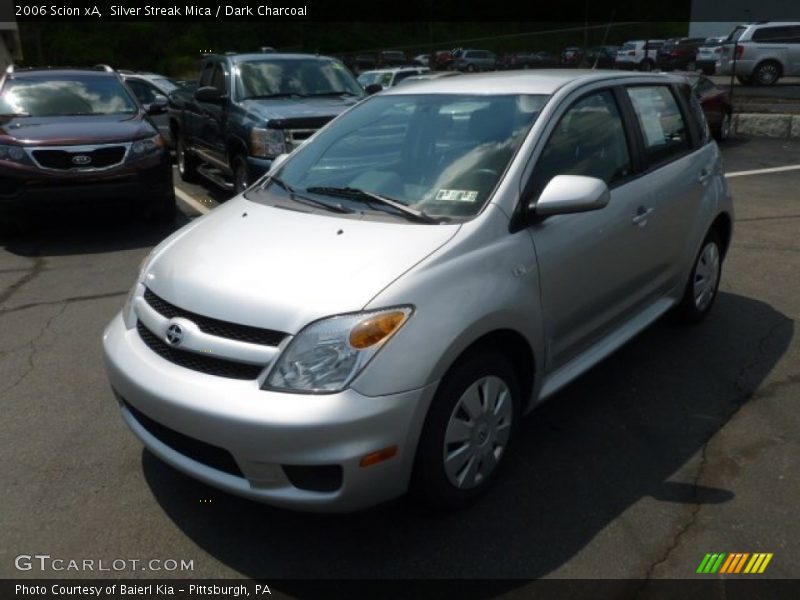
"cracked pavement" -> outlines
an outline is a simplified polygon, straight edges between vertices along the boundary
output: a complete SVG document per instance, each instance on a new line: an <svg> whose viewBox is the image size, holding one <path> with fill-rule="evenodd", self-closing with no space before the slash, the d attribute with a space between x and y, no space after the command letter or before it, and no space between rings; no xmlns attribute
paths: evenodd
<svg viewBox="0 0 800 600"><path fill-rule="evenodd" d="M795 329L800 309L798 254L800 247L800 171L731 179L738 220L714 312L704 324L684 329L665 318L546 403L522 424L516 451L493 491L471 510L437 515L402 500L354 515L307 515L281 511L223 494L177 473L143 450L122 423L103 371L100 343L103 328L121 306L143 256L170 231L139 222L83 216L40 223L30 232L0 234L0 448L4 460L0 469L0 577L92 577L78 572L16 572L12 561L17 554L44 553L63 558L173 558L194 560L193 577L321 578L326 577L516 578L493 589L493 595L517 595L535 578L690 578L706 552L773 552L769 577L800 577L800 521L796 517L800 464L800 350ZM734 140L723 148L728 171L787 164L800 155L800 143L783 140ZM181 576L164 572L145 575Z"/></svg>

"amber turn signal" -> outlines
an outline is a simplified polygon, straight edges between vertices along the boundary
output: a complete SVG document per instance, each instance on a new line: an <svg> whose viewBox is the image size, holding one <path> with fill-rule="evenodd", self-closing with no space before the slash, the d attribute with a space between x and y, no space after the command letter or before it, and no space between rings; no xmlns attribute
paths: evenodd
<svg viewBox="0 0 800 600"><path fill-rule="evenodd" d="M369 317L357 324L350 332L349 339L351 346L359 350L368 348L378 343L393 333L407 318L406 313L398 310L379 314Z"/></svg>
<svg viewBox="0 0 800 600"><path fill-rule="evenodd" d="M394 445L369 454L363 457L360 461L360 467L368 467L374 465L392 458L397 454L398 447Z"/></svg>

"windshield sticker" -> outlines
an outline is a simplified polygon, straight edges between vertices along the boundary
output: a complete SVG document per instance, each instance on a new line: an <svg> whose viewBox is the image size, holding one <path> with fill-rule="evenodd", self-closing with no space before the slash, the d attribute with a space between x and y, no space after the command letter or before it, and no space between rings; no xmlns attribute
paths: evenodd
<svg viewBox="0 0 800 600"><path fill-rule="evenodd" d="M478 192L469 190L459 190L439 189L434 200L443 201L470 202L474 202L477 200Z"/></svg>

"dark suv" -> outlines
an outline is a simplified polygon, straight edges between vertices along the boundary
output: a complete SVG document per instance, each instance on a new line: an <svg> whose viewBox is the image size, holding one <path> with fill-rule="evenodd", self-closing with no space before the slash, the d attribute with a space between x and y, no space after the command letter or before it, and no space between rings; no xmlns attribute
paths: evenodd
<svg viewBox="0 0 800 600"><path fill-rule="evenodd" d="M696 63L698 50L705 42L705 38L680 38L676 39L668 39L661 47L658 51L656 57L656 68L663 70L683 70L694 71L698 65Z"/></svg>
<svg viewBox="0 0 800 600"><path fill-rule="evenodd" d="M91 69L39 69L15 70L10 66L0 82L0 212L23 212L39 206L49 207L77 203L129 203L150 215L173 218L175 201L169 152L163 139L140 104L110 66ZM158 104L150 108L152 112L164 111L165 106Z"/></svg>

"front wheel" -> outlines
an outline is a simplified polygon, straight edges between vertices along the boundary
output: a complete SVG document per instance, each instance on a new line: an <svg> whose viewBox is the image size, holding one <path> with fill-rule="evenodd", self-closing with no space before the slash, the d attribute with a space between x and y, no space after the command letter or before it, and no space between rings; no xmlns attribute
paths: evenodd
<svg viewBox="0 0 800 600"><path fill-rule="evenodd" d="M197 168L198 164L196 159L188 150L186 146L186 142L182 133L177 132L175 141L176 149L176 158L179 174L182 180L186 182L195 182L198 178Z"/></svg>
<svg viewBox="0 0 800 600"><path fill-rule="evenodd" d="M239 155L234 157L232 166L234 178L234 188L236 194L242 194L249 186L249 177L247 164L243 156Z"/></svg>
<svg viewBox="0 0 800 600"><path fill-rule="evenodd" d="M723 248L720 236L717 231L713 230L708 234L703 243L696 259L681 302L678 308L679 317L686 323L696 323L701 321L708 315L716 298L720 280L723 256Z"/></svg>
<svg viewBox="0 0 800 600"><path fill-rule="evenodd" d="M474 354L456 364L442 380L427 416L417 450L411 488L412 493L427 504L442 508L461 508L473 502L490 487L507 453L519 416L520 391L516 375L509 361L502 354L488 351Z"/></svg>

